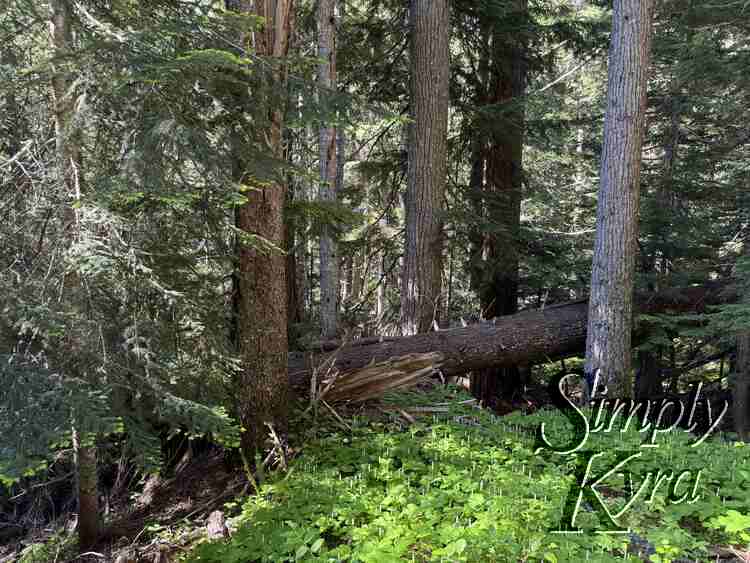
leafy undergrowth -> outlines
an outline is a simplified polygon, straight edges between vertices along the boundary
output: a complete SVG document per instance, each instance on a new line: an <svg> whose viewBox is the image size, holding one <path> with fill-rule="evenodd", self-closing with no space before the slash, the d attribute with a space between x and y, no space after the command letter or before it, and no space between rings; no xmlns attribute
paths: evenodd
<svg viewBox="0 0 750 563"><path fill-rule="evenodd" d="M230 541L199 544L189 557L190 562L311 561L393 562L398 561L632 561L717 560L717 546L744 548L750 540L750 448L714 438L694 448L695 437L679 431L658 437L658 448L639 448L648 435L637 431L592 434L585 447L591 452L601 452L592 470L600 476L627 452L644 452L613 473L598 490L609 512L617 514L645 481L643 490L616 521L631 532L622 534L594 533L613 526L591 495L583 497L575 522L584 533L556 534L571 518L569 493L579 491L581 456L564 456L548 451L535 453L535 432L543 420L547 425L547 435L563 444L573 437L570 422L555 410L500 418L461 402L469 398L453 388L427 393L399 393L387 401L399 407L439 404L444 411L410 425L359 419L350 433L332 434L308 444L289 472L265 483L259 495L248 498L235 522L236 530ZM653 492L658 470L678 475L687 470L693 472L671 494L666 480ZM676 501L685 492L686 500Z"/></svg>

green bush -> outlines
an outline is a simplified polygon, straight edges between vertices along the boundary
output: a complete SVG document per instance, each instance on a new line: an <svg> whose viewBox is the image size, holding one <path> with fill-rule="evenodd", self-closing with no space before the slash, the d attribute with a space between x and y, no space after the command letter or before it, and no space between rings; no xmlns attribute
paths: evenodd
<svg viewBox="0 0 750 563"><path fill-rule="evenodd" d="M571 431L566 418L551 410L528 416L516 415L500 419L463 405L427 424L420 423L401 431L396 425L372 424L355 429L352 434L333 434L308 445L287 474L262 486L261 494L248 499L237 521L238 529L229 542L200 544L190 556L190 561L211 562L286 561L355 561L359 562L428 561L641 561L635 542L641 542L653 561L670 561L679 557L705 557L708 544L746 541L743 528L748 517L735 517L733 513L750 514L748 448L733 446L717 439L690 449L690 436L677 432L661 437L660 447L652 449L607 481L605 502L614 512L625 503L634 484L642 483L649 471L702 469L698 490L700 499L693 503L670 504L665 492L639 498L621 519L632 531L631 535L558 534L570 490L576 483L575 458L547 452L534 453L534 433L543 420L548 424L548 435L564 440L564 434ZM646 436L635 431L592 435L589 446L605 453L601 463L611 463L618 451L637 449ZM606 523L601 514L585 503L576 522L585 530L601 529ZM400 404L435 401L441 397L409 394L393 399ZM452 400L465 398L451 394Z"/></svg>

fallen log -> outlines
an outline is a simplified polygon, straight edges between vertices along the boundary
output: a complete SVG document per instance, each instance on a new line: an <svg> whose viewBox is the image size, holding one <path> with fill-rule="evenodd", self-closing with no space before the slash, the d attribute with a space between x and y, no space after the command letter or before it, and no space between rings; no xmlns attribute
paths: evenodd
<svg viewBox="0 0 750 563"><path fill-rule="evenodd" d="M387 338L380 342L372 342L365 345L343 346L332 352L311 353L293 356L290 363L290 376L293 380L309 378L314 367L335 356L332 361L337 371L350 372L364 368L372 363L379 364L393 359L414 354L440 353L442 360L440 370L444 375L454 375L489 366L533 364L571 355L581 350L585 344L587 309L585 300L517 314L464 327L406 337Z"/></svg>
<svg viewBox="0 0 750 563"><path fill-rule="evenodd" d="M318 343L315 350L290 355L289 374L295 385L309 380L314 368L326 362L340 372L351 373L373 364L379 364L415 354L437 353L441 356L440 371L445 375L456 375L483 368L511 365L532 365L580 354L584 351L585 344L588 304L583 300L523 312L468 326L406 337L393 337L355 342L349 345L333 342ZM730 302L734 297L734 292L727 289L727 283L713 283L701 286L696 286L636 297L636 310L642 314L703 312L708 305Z"/></svg>

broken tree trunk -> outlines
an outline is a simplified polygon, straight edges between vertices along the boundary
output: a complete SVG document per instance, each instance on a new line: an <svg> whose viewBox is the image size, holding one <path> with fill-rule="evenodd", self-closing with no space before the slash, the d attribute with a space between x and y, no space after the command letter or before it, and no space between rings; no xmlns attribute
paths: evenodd
<svg viewBox="0 0 750 563"><path fill-rule="evenodd" d="M413 336L385 338L370 338L344 345L338 342L317 343L315 350L305 354L290 354L289 373L295 385L309 381L313 368L333 359L333 368L341 372L353 372L374 364L378 364L415 354L437 353L441 356L440 371L445 375L455 375L493 366L520 365L531 365L583 353L585 344L588 306L586 301L576 301L502 317L490 322ZM636 297L637 311L642 314L694 312L705 311L705 306L730 301L734 296L723 290L727 285L713 284L663 292L655 295Z"/></svg>
<svg viewBox="0 0 750 563"><path fill-rule="evenodd" d="M290 364L290 377L308 379L311 373L311 368L325 361L332 353L336 355L334 365L337 370L348 372L363 368L372 363L379 363L413 354L441 353L442 359L441 372L447 376L493 366L536 363L573 354L582 350L585 343L587 311L587 302L581 301L534 311L529 311L466 327L405 337L385 338L360 344L356 342L330 352L331 344L323 344L321 353L293 358Z"/></svg>
<svg viewBox="0 0 750 563"><path fill-rule="evenodd" d="M390 390L412 386L422 379L440 368L443 357L438 353L412 354L379 363L371 364L366 367L349 372L336 372L329 378L323 380L323 391L318 397L329 402L348 401L359 402L378 397Z"/></svg>

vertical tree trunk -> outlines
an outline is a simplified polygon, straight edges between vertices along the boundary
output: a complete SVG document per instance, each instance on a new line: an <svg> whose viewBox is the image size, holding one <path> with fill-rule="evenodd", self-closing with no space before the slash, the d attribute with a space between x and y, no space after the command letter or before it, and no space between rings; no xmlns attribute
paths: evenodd
<svg viewBox="0 0 750 563"><path fill-rule="evenodd" d="M452 245L448 254L448 268L446 280L445 303L444 315L442 321L441 328L445 329L449 328L452 317L452 308L454 273L455 266L454 251L454 246Z"/></svg>
<svg viewBox="0 0 750 563"><path fill-rule="evenodd" d="M730 369L732 395L733 417L734 425L740 439L746 442L750 441L750 326L746 331L738 334L737 339L736 361L732 362L734 369ZM750 261L750 236L746 235L743 246L743 255L739 260ZM747 209L748 203L747 190L737 198L740 209ZM745 280L744 289L746 293L743 297L746 304L750 302L750 280Z"/></svg>
<svg viewBox="0 0 750 563"><path fill-rule="evenodd" d="M298 269L297 264L296 235L296 222L293 213L285 213L284 223L285 231L284 235L286 255L286 268L287 322L288 345L290 349L295 349L298 334L295 327L302 321L301 306L301 301L297 276ZM294 139L287 133L284 150L286 160L291 166L295 166L294 150L295 152ZM286 178L287 190L287 197L290 203L297 198L297 188L292 174L288 174Z"/></svg>
<svg viewBox="0 0 750 563"><path fill-rule="evenodd" d="M306 220L304 221L305 228L301 235L301 239L299 243L298 266L298 272L297 276L300 287L299 290L301 295L303 318L307 318L313 306L312 299L312 270L310 266L312 260L311 255L312 254L310 237L307 227L310 221ZM311 201L314 197L314 189L307 179L303 179L301 186L301 198L305 201ZM312 128L309 123L305 128L304 137L304 144L313 143L314 134ZM310 169L313 163L305 156L302 163L303 169Z"/></svg>
<svg viewBox="0 0 750 563"><path fill-rule="evenodd" d="M302 322L303 316L303 300L300 288L300 284L297 277L299 272L297 255L296 234L296 222L288 213L285 218L285 235L287 255L286 264L287 307L288 323L287 329L290 346L294 346L296 342L297 334L295 326ZM294 197L293 191L290 188L289 195L290 199ZM290 185L292 181L288 181Z"/></svg>
<svg viewBox="0 0 750 563"><path fill-rule="evenodd" d="M320 240L321 333L324 339L335 338L338 331L339 291L339 260L337 243L329 225L323 225ZM319 97L323 102L331 97L336 84L335 10L337 0L320 0L318 6L318 57L322 61L318 69L318 77ZM335 202L337 197L336 190L338 185L337 142L336 128L331 124L322 124L320 130L320 185L319 200L323 202Z"/></svg>
<svg viewBox="0 0 750 563"><path fill-rule="evenodd" d="M336 128L336 168L335 191L336 197L344 190L344 178L346 159L346 153L347 141L345 131L343 127ZM347 290L349 295L349 299L357 299L361 291L361 280L358 276L358 265L360 252L356 252L350 257L347 283ZM344 17L345 0L339 0L338 8L340 17L342 21ZM340 304L337 310L337 316L340 312ZM344 298L342 297L339 303L343 302ZM337 325L337 331L341 330Z"/></svg>
<svg viewBox="0 0 750 563"><path fill-rule="evenodd" d="M351 260L351 300L359 300L362 296L366 281L364 277L365 264L364 264L367 248L355 250Z"/></svg>
<svg viewBox="0 0 750 563"><path fill-rule="evenodd" d="M737 359L735 369L732 374L732 398L734 425L740 439L746 442L750 441L750 332L746 332L739 335L737 339Z"/></svg>
<svg viewBox="0 0 750 563"><path fill-rule="evenodd" d="M525 111L522 98L525 90L526 72L524 46L519 40L510 41L508 37L496 32L493 36L493 59L491 67L490 104L497 105L513 104L512 109L503 108L503 119L498 119L491 132L487 149L487 175L484 199L489 219L494 225L485 236L486 281L481 290L481 297L485 318L492 318L517 312L519 253L520 212L522 180L522 161ZM516 6L519 19L527 14L526 0L518 0Z"/></svg>
<svg viewBox="0 0 750 563"><path fill-rule="evenodd" d="M385 310L385 300L387 284L388 282L385 267L386 253L384 249L377 257L377 278L379 281L376 294L376 333L379 331L382 323Z"/></svg>
<svg viewBox="0 0 750 563"><path fill-rule="evenodd" d="M478 182L479 194L475 197L489 226L479 237L478 255L474 257L475 268L479 270L475 275L483 316L488 319L516 313L518 309L519 261L519 247L525 107L523 100L526 81L525 44L518 36L494 31L490 33L492 47L488 70L489 75L485 102L502 111L502 118L496 119L489 131L486 147L481 151L485 164L474 165L473 182ZM509 399L521 387L520 375L517 365L503 368L483 370L472 374L471 389L474 396L491 406L501 394ZM510 15L520 28L527 17L527 0L517 0Z"/></svg>
<svg viewBox="0 0 750 563"><path fill-rule="evenodd" d="M612 39L610 49L607 103L597 216L597 230L593 261L586 350L585 373L590 391L596 378L614 395L629 396L631 392L631 346L632 300L639 202L641 152L644 132L647 82L651 45L653 0L616 0L614 4Z"/></svg>
<svg viewBox="0 0 750 563"><path fill-rule="evenodd" d="M98 482L96 448L95 444L84 444L77 430L73 427L72 434L72 440L74 455L74 461L77 469L78 509L78 532L79 548L82 553L92 550L98 540L100 528L98 494Z"/></svg>
<svg viewBox="0 0 750 563"><path fill-rule="evenodd" d="M81 162L80 145L80 132L74 123L74 98L69 91L70 77L65 68L68 63L64 58L70 55L72 44L72 35L70 25L72 9L68 0L51 0L50 5L50 32L55 62L52 78L52 96L54 108L58 186L65 191L64 197L72 203L80 198L81 177L79 169ZM72 232L76 217L73 206L66 206L66 231Z"/></svg>
<svg viewBox="0 0 750 563"><path fill-rule="evenodd" d="M449 0L412 0L410 9L411 31L411 113L413 122L410 127L407 194L405 198L406 214L406 234L401 297L401 329L403 334L409 335L430 330L440 305L442 273L443 222L443 199L446 180L446 145L449 96Z"/></svg>
<svg viewBox="0 0 750 563"><path fill-rule="evenodd" d="M50 5L50 33L52 48L55 59L52 78L52 98L54 106L57 170L57 184L64 192L64 199L70 202L64 210L65 233L71 245L78 235L77 223L78 217L73 204L81 198L81 171L80 132L74 121L74 98L70 91L70 77L65 68L67 63L64 58L72 53L72 37L71 26L72 8L68 0L51 0ZM74 419L72 433L74 455L77 472L78 496L78 527L79 547L80 551L88 551L94 546L98 538L100 526L98 500L97 460L95 444L83 444ZM77 289L78 279L74 273L66 277L65 286L69 294Z"/></svg>
<svg viewBox="0 0 750 563"><path fill-rule="evenodd" d="M264 448L270 424L282 438L286 433L288 421L288 379L287 364L288 348L287 321L287 260L282 252L264 250L240 240L238 252L237 309L238 351L244 366L235 381L235 390L241 422L245 430L242 434L242 449L249 463L253 463L256 453ZM280 248L285 248L284 208L287 188L277 176L262 178L250 177L244 169L241 178L256 189L247 193L248 202L238 209L236 217L238 228L243 232L260 236ZM228 8L256 14L264 18L264 27L252 33L256 54L263 57L273 57L278 64L287 55L291 30L292 0L226 0ZM283 113L279 103L268 99L258 101L268 104L267 130L259 136L266 141L268 154L283 159L282 143ZM263 80L269 80L279 85L278 90L283 91L284 73L275 66L264 71Z"/></svg>

